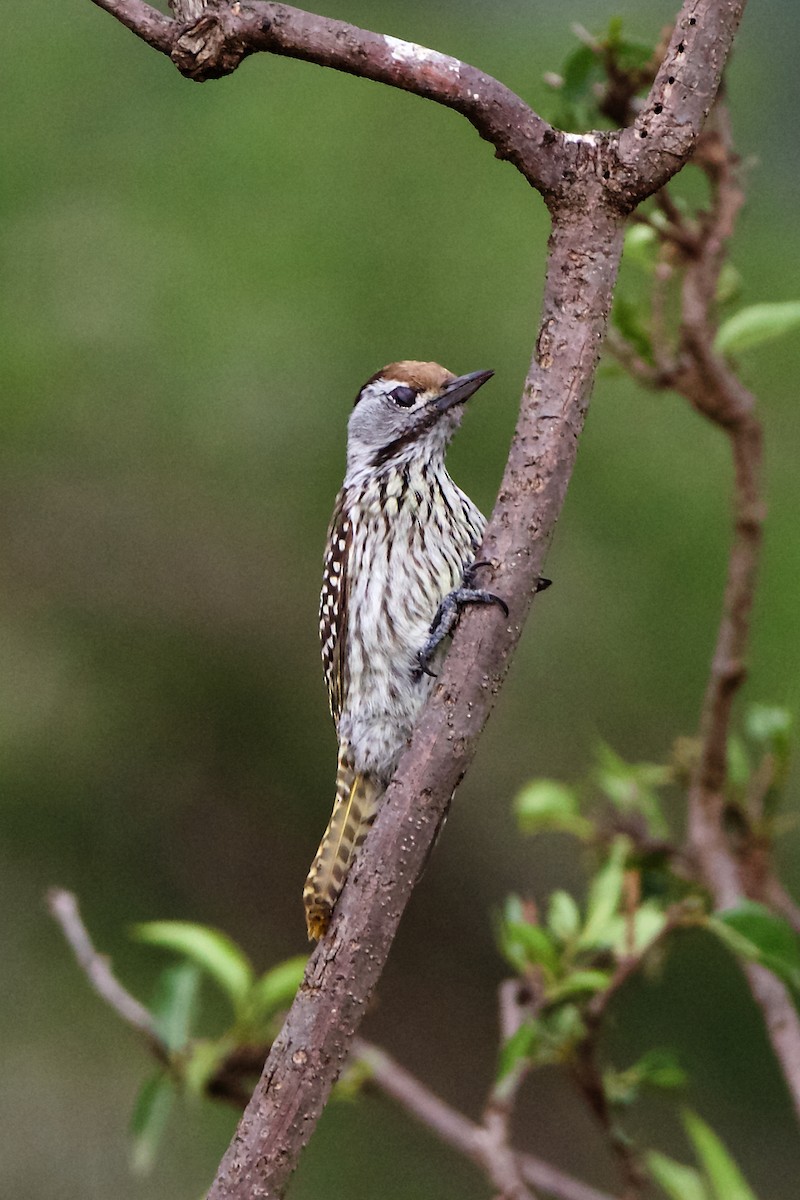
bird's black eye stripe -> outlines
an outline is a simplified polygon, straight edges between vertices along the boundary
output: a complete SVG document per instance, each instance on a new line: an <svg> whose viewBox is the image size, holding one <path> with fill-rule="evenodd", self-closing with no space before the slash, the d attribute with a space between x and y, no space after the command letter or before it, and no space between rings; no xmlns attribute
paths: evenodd
<svg viewBox="0 0 800 1200"><path fill-rule="evenodd" d="M397 405L404 408L410 408L415 403L417 396L417 392L412 387L406 386L398 386L388 393L389 398Z"/></svg>

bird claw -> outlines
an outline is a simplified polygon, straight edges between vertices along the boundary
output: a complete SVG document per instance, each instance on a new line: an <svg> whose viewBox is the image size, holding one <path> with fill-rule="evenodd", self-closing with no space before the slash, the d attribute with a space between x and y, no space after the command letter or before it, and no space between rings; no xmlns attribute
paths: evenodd
<svg viewBox="0 0 800 1200"><path fill-rule="evenodd" d="M429 669L429 663L436 646L432 650L426 653L426 649L424 648L417 652L418 672L432 678L438 678L437 674Z"/></svg>
<svg viewBox="0 0 800 1200"><path fill-rule="evenodd" d="M468 604L497 604L508 618L510 609L504 600L493 593L471 586L473 573L480 566L491 564L479 562L471 565L464 573L464 583L459 587L452 590L441 602L430 628L428 638L425 644L417 654L418 671L436 679L437 675L428 668L432 658L439 646L452 632L462 608Z"/></svg>

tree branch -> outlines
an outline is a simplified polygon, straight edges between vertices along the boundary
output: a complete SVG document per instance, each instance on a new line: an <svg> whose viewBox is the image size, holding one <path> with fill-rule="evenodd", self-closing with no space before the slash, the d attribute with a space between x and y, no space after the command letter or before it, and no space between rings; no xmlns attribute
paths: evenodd
<svg viewBox="0 0 800 1200"><path fill-rule="evenodd" d="M371 1081L445 1143L486 1170L487 1145L481 1127L451 1107L381 1049L357 1037L353 1044L354 1053L369 1068ZM526 1183L559 1200L612 1200L611 1196L587 1185L534 1156L517 1153L515 1157L517 1170Z"/></svg>
<svg viewBox="0 0 800 1200"><path fill-rule="evenodd" d="M686 0L678 16L668 47L648 96L635 117L635 123L619 132L617 146L619 169L613 176L617 187L624 186L632 203L631 207L662 188L691 154L716 97L723 69L743 14L746 0Z"/></svg>
<svg viewBox="0 0 800 1200"><path fill-rule="evenodd" d="M60 888L54 887L48 891L46 898L48 910L59 925L76 958L78 964L94 990L120 1017L127 1024L143 1035L150 1049L161 1062L168 1058L168 1051L157 1030L151 1013L134 998L118 981L112 971L109 959L97 952L81 918L76 897L72 893Z"/></svg>
<svg viewBox="0 0 800 1200"><path fill-rule="evenodd" d="M264 0L244 0L235 4L211 3L193 26L170 20L141 0L93 0L154 48L169 56L184 75L199 82L233 72L249 54L264 52L296 58L383 83L440 103L468 118L483 139L494 145L497 157L511 161L536 188L546 193L562 186L560 164L552 146L566 144L562 136L508 88L477 68L434 50L396 38L363 30L347 23Z"/></svg>
<svg viewBox="0 0 800 1200"><path fill-rule="evenodd" d="M676 382L698 410L729 435L734 469L734 527L717 638L700 718L701 752L689 786L689 846L718 908L732 907L745 895L741 866L727 838L724 821L729 727L734 699L745 678L750 618L760 554L765 507L761 492L762 430L754 411L755 399L714 348L713 305L725 248L743 200L736 173L736 165L726 111L721 108L709 133L702 164L714 187L715 201L707 217L697 256L687 265L682 296L681 338L685 365ZM767 1031L796 1113L800 1119L800 1017L783 983L764 967L750 963L744 969L752 993L764 1016Z"/></svg>

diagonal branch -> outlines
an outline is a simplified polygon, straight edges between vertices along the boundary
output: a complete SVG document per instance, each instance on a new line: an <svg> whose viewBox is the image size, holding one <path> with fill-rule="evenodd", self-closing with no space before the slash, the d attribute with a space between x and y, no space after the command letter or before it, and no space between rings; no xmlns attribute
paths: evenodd
<svg viewBox="0 0 800 1200"><path fill-rule="evenodd" d="M212 1200L233 1197L279 1197L325 1103L387 957L403 910L424 867L454 790L467 770L530 606L573 467L621 250L622 220L590 207L553 226L543 312L536 350L525 386L521 413L495 510L479 557L494 565L494 586L508 602L511 615L507 624L491 613L465 613L436 688L390 786L374 826L344 890L329 932L312 955L304 980L208 1197Z"/></svg>

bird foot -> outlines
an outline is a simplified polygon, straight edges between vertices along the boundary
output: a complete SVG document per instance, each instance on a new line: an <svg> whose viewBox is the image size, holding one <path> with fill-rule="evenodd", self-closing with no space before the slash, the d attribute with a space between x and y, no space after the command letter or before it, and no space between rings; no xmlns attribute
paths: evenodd
<svg viewBox="0 0 800 1200"><path fill-rule="evenodd" d="M493 593L473 586L475 573L480 567L493 565L488 561L479 561L472 564L465 570L462 585L449 593L440 604L430 628L428 637L423 647L417 654L418 672L436 678L435 673L430 670L430 663L440 644L452 633L462 608L469 604L495 604L503 610L505 616L509 617L509 610L505 600ZM552 580L541 576L536 583L535 593L541 592L551 586Z"/></svg>
<svg viewBox="0 0 800 1200"><path fill-rule="evenodd" d="M485 563L475 563L465 571L463 584L449 593L440 604L430 628L427 640L417 655L418 667L420 674L436 677L430 669L430 663L436 651L443 641L452 633L462 609L468 604L495 604L502 609L507 618L509 614L508 606L502 598L488 591L471 586L475 570Z"/></svg>

